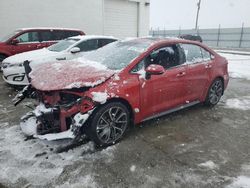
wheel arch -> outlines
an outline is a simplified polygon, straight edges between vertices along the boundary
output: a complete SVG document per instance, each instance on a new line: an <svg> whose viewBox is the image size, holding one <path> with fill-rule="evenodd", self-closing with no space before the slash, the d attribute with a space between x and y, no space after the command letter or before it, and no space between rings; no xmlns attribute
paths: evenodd
<svg viewBox="0 0 250 188"><path fill-rule="evenodd" d="M224 93L225 85L225 81L223 77L222 76L218 76L214 78L212 82L213 83L216 79L220 79L222 81L223 87L223 91L222 96Z"/></svg>
<svg viewBox="0 0 250 188"><path fill-rule="evenodd" d="M134 119L135 117L132 106L130 104L126 99L122 98L118 97L120 98L112 98L108 99L106 103L105 104L113 102L120 102L126 106L129 111L131 117L130 118L130 126L134 126Z"/></svg>

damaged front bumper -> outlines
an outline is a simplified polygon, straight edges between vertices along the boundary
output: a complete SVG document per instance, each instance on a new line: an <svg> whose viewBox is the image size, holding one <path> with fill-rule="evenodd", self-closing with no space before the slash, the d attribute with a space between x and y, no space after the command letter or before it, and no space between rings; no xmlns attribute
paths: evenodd
<svg viewBox="0 0 250 188"><path fill-rule="evenodd" d="M74 139L80 134L82 134L81 129L91 114L93 110L91 110L83 114L83 113L79 112L72 116L72 120L71 123L70 128L64 131L60 132L60 127L55 125L60 125L58 121L60 119L59 116L59 109L55 108L45 108L45 106L41 104L33 111L28 113L24 116L21 119L20 127L21 127L23 133L27 136L32 136L36 138L47 140L52 140L67 139Z"/></svg>

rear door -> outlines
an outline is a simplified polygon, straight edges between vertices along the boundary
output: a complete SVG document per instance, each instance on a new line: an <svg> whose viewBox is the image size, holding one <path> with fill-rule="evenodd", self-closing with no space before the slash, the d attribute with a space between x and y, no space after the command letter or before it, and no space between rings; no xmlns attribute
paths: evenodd
<svg viewBox="0 0 250 188"><path fill-rule="evenodd" d="M152 75L150 79L146 79L143 75L139 77L141 87L140 88L141 103L141 107L144 118L166 111L172 108L176 107L185 103L184 97L186 93L185 89L186 71L186 66L180 58L178 47L175 44L170 46L166 46L157 50L152 52L150 55L143 60L144 68L151 64L155 64L162 65L166 71L161 75Z"/></svg>
<svg viewBox="0 0 250 188"><path fill-rule="evenodd" d="M210 77L210 59L206 58L204 58L206 54L202 54L205 53L201 47L197 45L191 44L181 44L186 56L187 72L187 77L186 75L187 83L187 91L186 100L191 102L199 100L209 83Z"/></svg>
<svg viewBox="0 0 250 188"><path fill-rule="evenodd" d="M37 49L37 46L40 44L39 39L39 35L37 31L28 31L21 34L14 39L16 39L20 42L12 46L12 53L15 54L20 53Z"/></svg>
<svg viewBox="0 0 250 188"><path fill-rule="evenodd" d="M55 38L53 34L53 30L41 30L39 31L40 35L40 38L41 42L39 46L41 48L47 47L57 42L57 40L55 40Z"/></svg>

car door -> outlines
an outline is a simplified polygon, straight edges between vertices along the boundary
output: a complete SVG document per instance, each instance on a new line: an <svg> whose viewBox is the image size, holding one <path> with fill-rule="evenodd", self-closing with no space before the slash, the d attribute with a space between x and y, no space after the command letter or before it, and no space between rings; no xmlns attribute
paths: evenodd
<svg viewBox="0 0 250 188"><path fill-rule="evenodd" d="M181 44L186 56L187 72L187 77L186 75L187 83L187 91L186 100L191 102L194 101L199 101L199 100L205 89L209 83L210 77L209 67L211 66L208 60L208 59L203 58L202 48L200 46L192 44Z"/></svg>
<svg viewBox="0 0 250 188"><path fill-rule="evenodd" d="M38 48L44 48L49 46L57 42L55 39L54 35L53 34L53 30L40 30L39 32L40 36L40 40L41 42L38 46Z"/></svg>
<svg viewBox="0 0 250 188"><path fill-rule="evenodd" d="M41 44L40 43L39 40L39 36L37 31L28 31L18 35L15 39L19 42L15 44L14 43L11 47L13 55L14 54L20 53L37 49L37 45Z"/></svg>
<svg viewBox="0 0 250 188"><path fill-rule="evenodd" d="M165 72L161 75L153 75L147 80L143 75L139 76L140 86L141 84L140 91L140 95L141 107L144 118L150 117L153 114L157 114L168 110L172 108L176 107L185 103L184 97L186 92L185 87L186 65L184 65L182 60L181 60L178 48L175 44L170 46L166 46L154 51L147 57L143 60L144 68L151 64L156 64L161 65L165 68Z"/></svg>

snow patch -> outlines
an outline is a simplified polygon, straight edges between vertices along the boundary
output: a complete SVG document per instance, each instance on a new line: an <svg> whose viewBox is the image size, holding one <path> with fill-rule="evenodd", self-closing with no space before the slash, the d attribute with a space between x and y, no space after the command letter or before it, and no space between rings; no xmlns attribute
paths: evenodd
<svg viewBox="0 0 250 188"><path fill-rule="evenodd" d="M120 78L116 73L114 76L114 80L119 81L120 79Z"/></svg>
<svg viewBox="0 0 250 188"><path fill-rule="evenodd" d="M219 53L220 55L225 57L228 61L229 62L228 67L228 69L230 77L235 78L241 78L245 79L250 80L250 56L244 55L237 55L233 54Z"/></svg>
<svg viewBox="0 0 250 188"><path fill-rule="evenodd" d="M243 97L239 99L237 98L227 99L225 104L225 108L235 109L246 110L250 110L250 96L246 96L244 97Z"/></svg>
<svg viewBox="0 0 250 188"><path fill-rule="evenodd" d="M227 188L249 188L250 186L250 177L244 176L240 176L234 179L234 181L229 185L225 187Z"/></svg>
<svg viewBox="0 0 250 188"><path fill-rule="evenodd" d="M95 162L100 160L109 162L113 160L116 146L109 147L101 151L97 151L83 155L83 152L94 146L92 142L82 145L67 152L59 153L53 152L57 147L68 143L68 140L61 140L53 142L49 142L45 140L33 139L24 141L25 137L20 132L20 127L16 125L11 127L3 127L4 123L0 123L0 127L2 127L0 136L1 160L5 162L0 162L0 182L11 187L20 187L20 180L24 179L30 187L46 187L49 185L53 187L56 185L59 187L99 187L95 181L92 166ZM69 166L74 166L67 175L69 178L67 182L61 181L62 176L66 174ZM85 174L78 173L84 168Z"/></svg>
<svg viewBox="0 0 250 188"><path fill-rule="evenodd" d="M209 161L199 164L198 166L207 168L212 169L217 169L218 168L218 164L217 166L213 161L209 160Z"/></svg>
<svg viewBox="0 0 250 188"><path fill-rule="evenodd" d="M135 171L136 167L137 166L133 165L130 167L130 171L133 172Z"/></svg>
<svg viewBox="0 0 250 188"><path fill-rule="evenodd" d="M42 135L34 135L35 138L37 138L50 141L55 140L65 139L66 138L73 139L75 136L72 131L73 130L69 129L68 130L63 132L57 133L53 133Z"/></svg>
<svg viewBox="0 0 250 188"><path fill-rule="evenodd" d="M91 93L93 97L92 99L95 101L100 103L103 104L107 101L108 95L106 92L91 92Z"/></svg>
<svg viewBox="0 0 250 188"><path fill-rule="evenodd" d="M137 114L138 113L140 112L139 108L135 108L134 110Z"/></svg>
<svg viewBox="0 0 250 188"><path fill-rule="evenodd" d="M21 129L24 134L28 136L36 135L37 133L37 121L36 117L31 117L25 121L21 121L20 124Z"/></svg>
<svg viewBox="0 0 250 188"><path fill-rule="evenodd" d="M78 113L74 116L74 123L75 121L74 125L80 127L85 123L88 118L89 118L90 114L88 113L84 114Z"/></svg>

